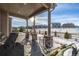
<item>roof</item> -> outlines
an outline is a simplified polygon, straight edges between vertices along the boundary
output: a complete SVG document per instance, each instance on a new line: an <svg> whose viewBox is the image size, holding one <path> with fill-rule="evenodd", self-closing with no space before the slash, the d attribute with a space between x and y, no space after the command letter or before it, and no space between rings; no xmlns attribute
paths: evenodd
<svg viewBox="0 0 79 59"><path fill-rule="evenodd" d="M47 8L51 7L52 8L54 9L55 8L55 4L53 3L0 3L0 10L8 12L11 16L16 16L21 18L25 18L26 19L38 14L47 10Z"/></svg>

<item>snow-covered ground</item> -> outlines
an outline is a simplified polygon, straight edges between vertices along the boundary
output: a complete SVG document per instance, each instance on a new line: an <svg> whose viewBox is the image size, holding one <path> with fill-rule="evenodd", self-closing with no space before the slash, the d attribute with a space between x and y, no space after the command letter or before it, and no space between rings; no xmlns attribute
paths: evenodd
<svg viewBox="0 0 79 59"><path fill-rule="evenodd" d="M79 48L79 42L78 42L73 39L66 39L57 37L53 37L53 42L60 43L61 44L68 45L74 43L77 47L78 50Z"/></svg>
<svg viewBox="0 0 79 59"><path fill-rule="evenodd" d="M79 48L79 42L77 41L74 40L76 39L66 39L58 37L53 37L53 48L56 48L60 46L60 44L67 45L74 43L77 47L78 50ZM37 35L38 37L38 42L42 47L43 45L43 39L44 35L39 34Z"/></svg>
<svg viewBox="0 0 79 59"><path fill-rule="evenodd" d="M79 33L78 29L79 31L79 28L51 28L51 32L56 32L54 31L59 32L64 32L75 33ZM40 29L41 32L48 31L48 28L40 28L36 29L36 30L38 33Z"/></svg>
<svg viewBox="0 0 79 59"><path fill-rule="evenodd" d="M57 32L57 36L59 36L63 38L64 37L64 33L67 32L73 35L70 35L73 37L71 38L78 39L79 39L79 28L51 28L51 34L53 37L55 30ZM39 29L40 31L43 35L45 31L48 31L48 28L39 28L35 30L37 31L35 32L39 33ZM30 28L29 31L30 33Z"/></svg>

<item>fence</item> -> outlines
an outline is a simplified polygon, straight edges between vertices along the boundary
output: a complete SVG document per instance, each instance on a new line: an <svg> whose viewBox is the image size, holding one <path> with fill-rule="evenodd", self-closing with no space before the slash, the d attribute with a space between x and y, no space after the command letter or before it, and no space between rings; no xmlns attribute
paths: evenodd
<svg viewBox="0 0 79 59"><path fill-rule="evenodd" d="M68 33L70 34L72 39L79 39L79 33ZM57 32L57 36L63 38L64 38L64 36L65 32ZM52 31L51 36L54 36L55 34L55 32L53 32Z"/></svg>

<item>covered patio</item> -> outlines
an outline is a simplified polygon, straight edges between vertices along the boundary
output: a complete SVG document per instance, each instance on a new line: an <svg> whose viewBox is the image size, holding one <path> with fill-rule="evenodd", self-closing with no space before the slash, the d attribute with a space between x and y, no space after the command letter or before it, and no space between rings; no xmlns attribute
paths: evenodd
<svg viewBox="0 0 79 59"><path fill-rule="evenodd" d="M9 53L9 49L12 49L12 45L14 48L14 43L11 45L9 44L13 41L14 42L15 42L18 34L16 33L17 34L13 33L12 34L11 22L12 18L10 16L20 17L21 18L26 19L26 24L27 22L26 26L27 30L26 34L26 38L25 38L27 41L28 37L28 32L29 34L28 29L28 20L32 17L34 17L33 25L32 40L31 48L33 48L31 50L32 54L30 55L40 55L38 56L43 55L39 46L37 42L36 43L37 38L37 34L35 30L35 16L46 11L48 11L48 32L46 37L44 38L47 39L47 45L48 43L51 48L52 46L52 44L51 39L52 41L51 36L51 11L53 11L55 9L56 5L57 4L51 3L33 3L35 4L31 3L24 3L22 4L18 3L20 4L16 3L14 4L8 3L10 4L6 3L2 3L4 4L0 4L0 32L6 35L8 38L8 40L6 40L6 42L2 44L4 45L2 46L7 46L7 43L9 47L10 46L7 50ZM6 54L6 52L3 54L1 55L8 55L10 54ZM18 55L14 53L13 53L11 54ZM8 42L9 39L10 40L12 41L10 42L11 41ZM16 37L14 38L12 39L12 37ZM17 45L19 45L18 43Z"/></svg>

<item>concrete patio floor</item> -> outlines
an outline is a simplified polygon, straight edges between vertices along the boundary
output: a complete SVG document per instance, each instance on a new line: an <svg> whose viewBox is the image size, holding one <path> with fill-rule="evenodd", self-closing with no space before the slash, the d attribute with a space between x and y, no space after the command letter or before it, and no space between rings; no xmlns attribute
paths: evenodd
<svg viewBox="0 0 79 59"><path fill-rule="evenodd" d="M31 52L31 56L43 56L43 53L42 55L41 50L37 42L35 41L37 40L32 40L32 42L31 49L32 47Z"/></svg>

